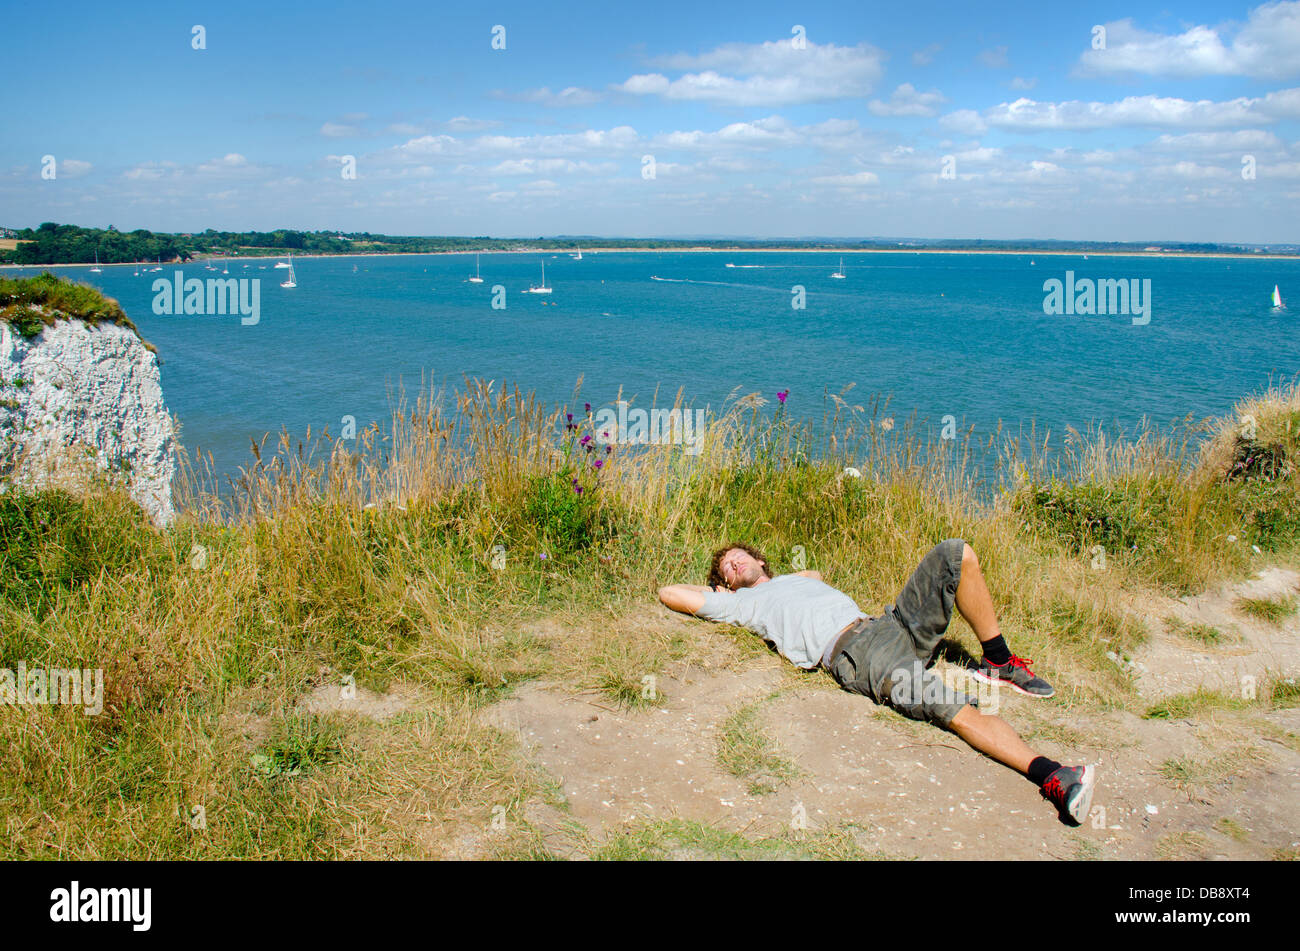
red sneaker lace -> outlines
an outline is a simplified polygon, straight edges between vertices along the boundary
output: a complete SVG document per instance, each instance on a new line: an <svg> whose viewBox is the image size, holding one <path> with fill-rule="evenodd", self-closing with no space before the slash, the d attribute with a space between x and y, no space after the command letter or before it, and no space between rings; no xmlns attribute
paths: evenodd
<svg viewBox="0 0 1300 951"><path fill-rule="evenodd" d="M1064 790L1059 780L1056 775L1052 775L1044 785L1043 790L1044 794L1049 797L1058 800L1064 796Z"/></svg>
<svg viewBox="0 0 1300 951"><path fill-rule="evenodd" d="M1033 662L1031 659L1019 657L1013 654L1008 661L1008 665L1012 667L1018 667L1024 669L1028 673L1033 674L1029 667Z"/></svg>

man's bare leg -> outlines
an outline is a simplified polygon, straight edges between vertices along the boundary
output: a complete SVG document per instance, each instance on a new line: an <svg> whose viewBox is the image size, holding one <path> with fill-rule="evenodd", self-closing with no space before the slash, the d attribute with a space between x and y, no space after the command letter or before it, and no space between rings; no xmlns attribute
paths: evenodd
<svg viewBox="0 0 1300 951"><path fill-rule="evenodd" d="M956 606L961 614L971 626L980 641L984 642L1000 636L1000 631L996 618L993 602L980 568L977 556L970 544L964 544L960 579L956 594Z"/></svg>
<svg viewBox="0 0 1300 951"><path fill-rule="evenodd" d="M1029 765L1037 755L1020 737L1008 723L995 715L982 713L967 703L951 721L951 729L973 748L1028 776Z"/></svg>

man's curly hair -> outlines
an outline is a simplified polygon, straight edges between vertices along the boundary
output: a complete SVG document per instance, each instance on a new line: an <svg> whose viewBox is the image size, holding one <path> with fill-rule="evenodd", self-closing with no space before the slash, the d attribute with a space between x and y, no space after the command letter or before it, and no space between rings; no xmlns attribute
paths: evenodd
<svg viewBox="0 0 1300 951"><path fill-rule="evenodd" d="M720 562L728 551L735 549L739 549L744 551L756 560L763 563L764 570L770 572L769 565L766 558L755 548L744 543L734 542L726 545L713 553L706 585L712 589L719 586L727 588L727 583L722 574L720 567Z"/></svg>

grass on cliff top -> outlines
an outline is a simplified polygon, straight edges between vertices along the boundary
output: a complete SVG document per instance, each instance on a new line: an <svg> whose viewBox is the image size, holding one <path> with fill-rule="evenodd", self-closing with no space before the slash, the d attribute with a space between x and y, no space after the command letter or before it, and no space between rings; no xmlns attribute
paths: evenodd
<svg viewBox="0 0 1300 951"><path fill-rule="evenodd" d="M660 584L703 580L713 548L735 538L761 546L775 572L814 568L874 614L891 599L927 550L944 537L963 536L978 552L1007 639L1059 688L1051 703L1145 710L1127 673L1109 657L1133 651L1147 633L1120 605L1126 589L1200 590L1214 579L1248 574L1266 554L1293 558L1300 543L1300 489L1294 469L1300 394L1293 384L1241 404L1238 416L1208 423L1203 447L1149 433L1118 442L1075 435L1055 467L1039 445L1001 448L1001 491L989 499L972 476L973 439L929 442L878 404L866 409L829 395L820 438L754 394L709 421L698 455L674 445L600 445L601 422L581 405L551 411L521 392L475 382L447 401L432 393L397 409L391 428L344 441L325 435L256 456L221 500L202 465L188 469L177 499L187 516L159 533L118 493L0 495L0 666L103 668L102 713L92 717L71 706L0 706L0 810L8 823L0 858L382 857L456 854L453 843L491 836L499 818L508 830L495 847L531 849L526 804L555 799L554 778L537 774L509 735L484 725L476 714L530 679L545 677L594 702L640 709L648 680L690 661L751 663L733 632L669 616L654 599ZM383 722L304 706L305 697L336 696L353 678L359 687L401 698L402 711ZM974 634L957 618L950 629L950 654L979 654ZM736 744L751 725L733 722Z"/></svg>
<svg viewBox="0 0 1300 951"><path fill-rule="evenodd" d="M18 278L0 277L0 319L8 321L23 337L34 337L46 326L52 326L58 319L81 319L94 326L101 322L113 323L127 328L139 336L139 331L115 299L107 297L94 287L60 278L48 271L34 277ZM147 348L156 353L156 347L142 340Z"/></svg>

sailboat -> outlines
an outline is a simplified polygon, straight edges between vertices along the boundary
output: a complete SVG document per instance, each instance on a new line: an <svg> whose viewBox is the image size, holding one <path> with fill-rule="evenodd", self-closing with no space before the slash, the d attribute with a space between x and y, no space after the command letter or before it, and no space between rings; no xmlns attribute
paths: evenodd
<svg viewBox="0 0 1300 951"><path fill-rule="evenodd" d="M841 257L839 269L831 275L831 278L838 279L845 279L846 275L843 271L843 260Z"/></svg>
<svg viewBox="0 0 1300 951"><path fill-rule="evenodd" d="M542 282L540 286L530 286L527 292L535 294L552 294L552 288L546 286L545 282L544 261L542 263Z"/></svg>
<svg viewBox="0 0 1300 951"><path fill-rule="evenodd" d="M95 253L95 265L90 269L90 273L102 273L102 270L99 266L97 255L97 250Z"/></svg>
<svg viewBox="0 0 1300 951"><path fill-rule="evenodd" d="M275 265L275 269L280 269L291 268L291 263L287 263L282 261L278 261ZM290 262L291 260L291 254L290 256Z"/></svg>
<svg viewBox="0 0 1300 951"><path fill-rule="evenodd" d="M468 279L470 283L482 283L483 281L480 275L479 264L479 255L476 253L476 272L475 276Z"/></svg>
<svg viewBox="0 0 1300 951"><path fill-rule="evenodd" d="M292 257L290 254L289 261L285 266L290 270L287 279L279 286L286 288L296 288L296 278L294 269L292 263ZM278 262L276 268L281 266Z"/></svg>
<svg viewBox="0 0 1300 951"><path fill-rule="evenodd" d="M577 260L582 260L582 253L579 245L576 255L571 255L572 259Z"/></svg>
<svg viewBox="0 0 1300 951"><path fill-rule="evenodd" d="M1274 309L1285 309L1285 305L1280 295L1280 291L1279 286L1275 284L1272 294L1271 302Z"/></svg>

